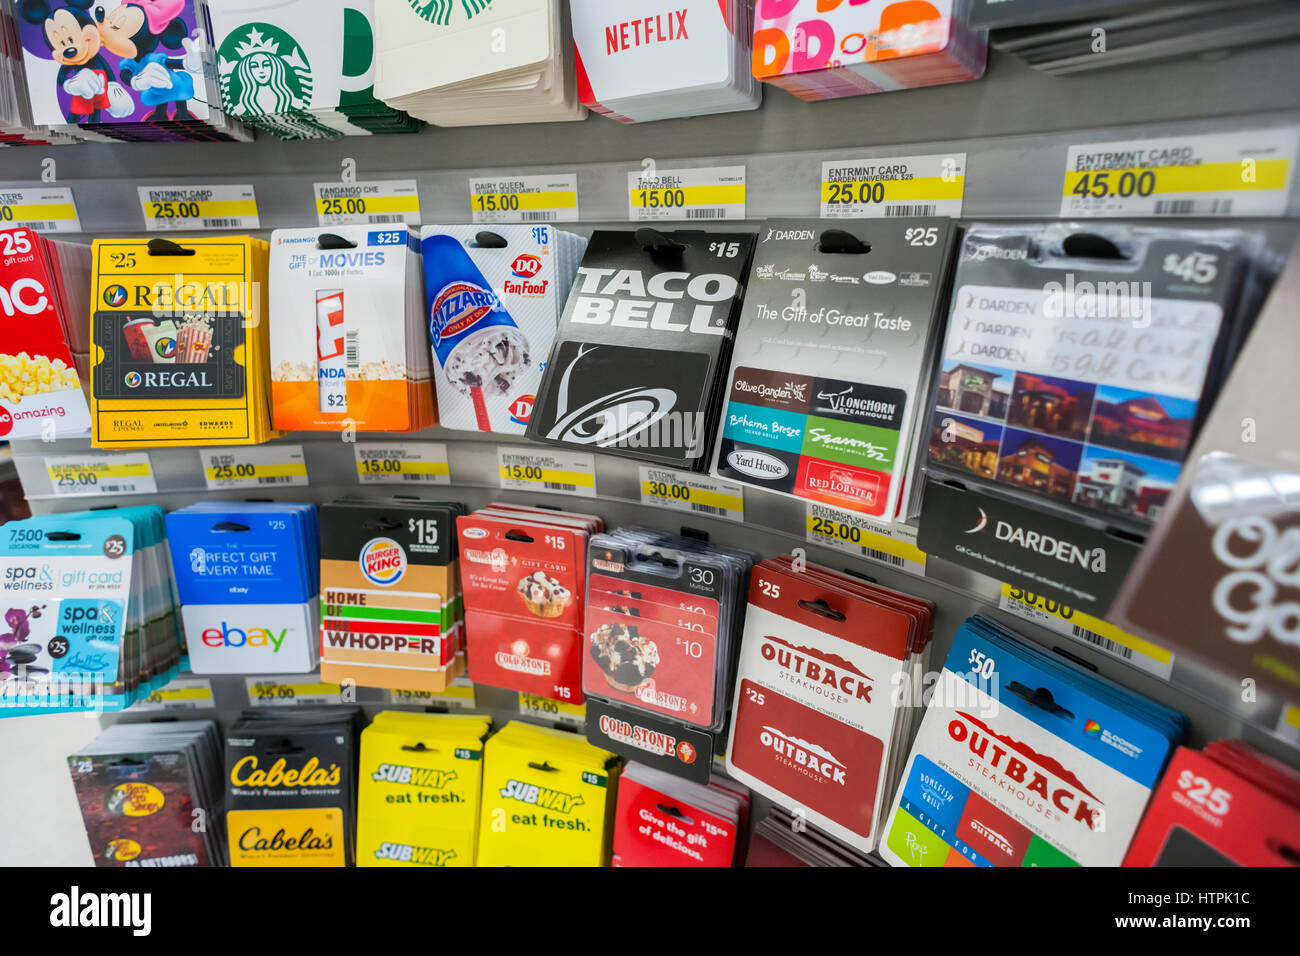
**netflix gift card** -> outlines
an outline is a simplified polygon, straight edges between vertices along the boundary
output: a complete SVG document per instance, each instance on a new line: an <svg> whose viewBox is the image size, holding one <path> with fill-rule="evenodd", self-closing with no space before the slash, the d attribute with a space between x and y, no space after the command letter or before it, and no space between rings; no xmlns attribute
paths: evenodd
<svg viewBox="0 0 1300 956"><path fill-rule="evenodd" d="M458 519L462 584L465 603L469 669L474 681L573 703L581 701L583 585L587 532L521 513L505 517L478 512Z"/></svg>

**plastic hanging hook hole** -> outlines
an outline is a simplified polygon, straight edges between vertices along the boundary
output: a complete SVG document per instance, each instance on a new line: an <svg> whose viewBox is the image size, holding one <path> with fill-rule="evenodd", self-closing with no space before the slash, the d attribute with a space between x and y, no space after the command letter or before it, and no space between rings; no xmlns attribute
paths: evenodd
<svg viewBox="0 0 1300 956"><path fill-rule="evenodd" d="M352 249L357 248L358 243L337 234L329 233L323 233L318 236L317 248L324 250Z"/></svg>
<svg viewBox="0 0 1300 956"><path fill-rule="evenodd" d="M857 255L866 254L871 251L871 245L867 243L845 230L837 229L830 229L822 231L817 244L817 252L824 254L848 254Z"/></svg>
<svg viewBox="0 0 1300 956"><path fill-rule="evenodd" d="M552 766L546 761L540 763L530 761L528 766L533 769L544 772L558 772L558 768Z"/></svg>
<svg viewBox="0 0 1300 956"><path fill-rule="evenodd" d="M511 529L505 533L504 537L508 540L525 543L532 543L535 539L521 531Z"/></svg>
<svg viewBox="0 0 1300 956"><path fill-rule="evenodd" d="M184 247L171 240L160 238L150 239L147 245L148 255L153 256L192 256L196 254L196 249Z"/></svg>
<svg viewBox="0 0 1300 956"><path fill-rule="evenodd" d="M1093 233L1073 233L1065 238L1062 243L1062 251L1065 256L1073 258L1125 260L1129 258L1117 244L1104 236Z"/></svg>
<svg viewBox="0 0 1300 956"><path fill-rule="evenodd" d="M801 598L797 603L800 608L823 617L839 622L846 620L846 615L832 608L822 598L812 602Z"/></svg>
<svg viewBox="0 0 1300 956"><path fill-rule="evenodd" d="M214 524L212 531L238 533L247 532L251 530L250 526L236 522L226 521Z"/></svg>
<svg viewBox="0 0 1300 956"><path fill-rule="evenodd" d="M498 248L506 248L509 244L505 237L495 232L484 230L475 234L475 243L478 247L491 249Z"/></svg>
<svg viewBox="0 0 1300 956"><path fill-rule="evenodd" d="M635 231L634 236L637 243L646 251L654 255L679 255L687 248L683 244L671 239L659 230L648 227L641 227Z"/></svg>

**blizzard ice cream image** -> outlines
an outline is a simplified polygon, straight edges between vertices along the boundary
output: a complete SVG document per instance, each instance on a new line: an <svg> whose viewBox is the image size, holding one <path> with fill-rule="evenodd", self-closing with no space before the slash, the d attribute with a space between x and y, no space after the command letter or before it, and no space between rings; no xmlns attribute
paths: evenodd
<svg viewBox="0 0 1300 956"><path fill-rule="evenodd" d="M443 368L447 381L464 395L472 398L475 390L488 395L506 396L511 390L517 377L530 365L529 343L517 328L493 327L468 337L453 349Z"/></svg>

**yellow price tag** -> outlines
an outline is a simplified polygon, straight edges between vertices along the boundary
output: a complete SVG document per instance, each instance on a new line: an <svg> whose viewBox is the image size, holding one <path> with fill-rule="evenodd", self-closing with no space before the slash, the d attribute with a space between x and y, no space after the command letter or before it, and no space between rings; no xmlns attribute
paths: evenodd
<svg viewBox="0 0 1300 956"><path fill-rule="evenodd" d="M337 684L307 681L303 682L279 681L272 679L253 677L247 677L246 684L249 702L254 706L287 706L307 704L341 703L341 686Z"/></svg>
<svg viewBox="0 0 1300 956"><path fill-rule="evenodd" d="M641 466L639 470L641 483L641 503L736 521L743 521L744 505L743 489L740 485L704 476L690 475L659 468Z"/></svg>
<svg viewBox="0 0 1300 956"><path fill-rule="evenodd" d="M167 231L185 229L260 229L260 219L253 185L221 185L201 186L146 186L137 188L147 231Z"/></svg>
<svg viewBox="0 0 1300 956"><path fill-rule="evenodd" d="M529 453L520 451L518 446L498 446L499 483L502 489L542 491L573 494L583 497L596 497L595 460L591 454L558 452Z"/></svg>
<svg viewBox="0 0 1300 956"><path fill-rule="evenodd" d="M268 445L260 447L215 449L201 449L199 455L204 467L205 480L209 489L251 488L308 484L308 474L301 445Z"/></svg>
<svg viewBox="0 0 1300 956"><path fill-rule="evenodd" d="M809 502L806 509L805 536L808 542L887 564L897 569L924 576L927 554L917 547L915 530L905 525L886 526L861 515Z"/></svg>
<svg viewBox="0 0 1300 956"><path fill-rule="evenodd" d="M585 705L578 705L521 692L519 696L519 711L521 715L574 724L580 726L585 723Z"/></svg>
<svg viewBox="0 0 1300 956"><path fill-rule="evenodd" d="M955 154L830 161L824 162L819 200L822 218L856 218L960 216L964 194L966 157L964 153Z"/></svg>
<svg viewBox="0 0 1300 956"><path fill-rule="evenodd" d="M59 497L104 494L153 494L157 489L148 453L131 453L88 458L48 457L44 460L54 495Z"/></svg>
<svg viewBox="0 0 1300 956"><path fill-rule="evenodd" d="M557 174L544 176L527 176L470 180L470 205L473 222L545 222L576 221L578 217L577 174Z"/></svg>

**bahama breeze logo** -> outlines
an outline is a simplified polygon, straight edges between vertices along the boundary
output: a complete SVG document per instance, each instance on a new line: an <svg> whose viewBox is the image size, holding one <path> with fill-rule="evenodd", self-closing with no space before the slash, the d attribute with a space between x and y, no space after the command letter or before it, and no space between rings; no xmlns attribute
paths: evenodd
<svg viewBox="0 0 1300 956"><path fill-rule="evenodd" d="M458 280L444 287L436 297L431 309L430 334L435 346L443 341L460 335L499 307L498 298L493 291L468 282Z"/></svg>
<svg viewBox="0 0 1300 956"><path fill-rule="evenodd" d="M130 388L136 388L141 384L142 380L141 374L135 371L130 371L124 375L124 384Z"/></svg>
<svg viewBox="0 0 1300 956"><path fill-rule="evenodd" d="M370 582L383 586L390 586L398 582L403 576L407 567L407 557L403 548L393 538L379 537L371 540L364 545L361 551L359 560L362 573Z"/></svg>
<svg viewBox="0 0 1300 956"><path fill-rule="evenodd" d="M103 296L103 300L106 305L113 308L119 308L126 305L128 298L128 291L123 285L113 285L104 290Z"/></svg>

